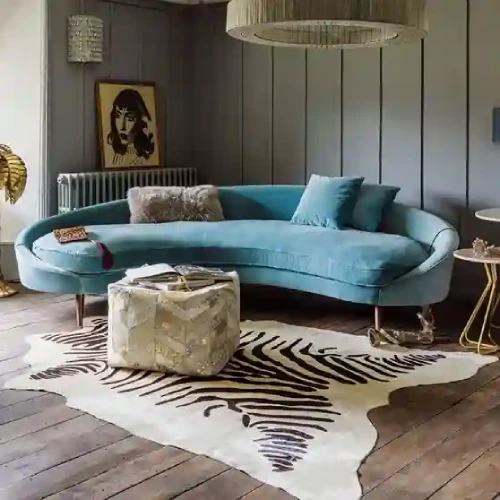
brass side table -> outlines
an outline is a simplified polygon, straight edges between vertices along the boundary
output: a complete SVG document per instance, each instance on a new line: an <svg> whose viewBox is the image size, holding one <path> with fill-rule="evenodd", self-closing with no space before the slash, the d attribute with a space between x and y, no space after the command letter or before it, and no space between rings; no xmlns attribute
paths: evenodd
<svg viewBox="0 0 500 500"><path fill-rule="evenodd" d="M497 265L500 265L500 257L476 257L471 248L458 250L454 252L455 258L477 264L482 264L485 270L487 281L485 288L478 301L468 321L463 330L459 340L460 345L468 349L474 350L480 354L491 354L500 350L500 347L493 338L491 330L500 327L493 324L493 317L500 301L500 291L498 285ZM479 335L476 339L471 338L470 331L483 306L485 306L481 329Z"/></svg>

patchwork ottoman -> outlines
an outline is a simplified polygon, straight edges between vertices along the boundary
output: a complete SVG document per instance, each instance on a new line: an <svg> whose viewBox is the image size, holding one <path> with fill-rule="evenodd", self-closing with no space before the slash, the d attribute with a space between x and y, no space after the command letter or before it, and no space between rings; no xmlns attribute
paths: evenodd
<svg viewBox="0 0 500 500"><path fill-rule="evenodd" d="M240 296L238 274L229 272L233 281L226 281L193 291L165 291L130 283L126 279L108 286L109 309L108 364L113 367L171 372L184 375L209 376L217 374L226 364L239 346L240 338Z"/></svg>

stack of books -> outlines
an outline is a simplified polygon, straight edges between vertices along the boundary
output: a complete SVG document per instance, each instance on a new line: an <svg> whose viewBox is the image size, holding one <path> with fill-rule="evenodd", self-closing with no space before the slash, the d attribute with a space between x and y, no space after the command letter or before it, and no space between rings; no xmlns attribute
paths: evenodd
<svg viewBox="0 0 500 500"><path fill-rule="evenodd" d="M192 265L181 265L173 266L166 264L156 264L143 266L139 268L130 269L126 271L126 277L130 283L150 288L167 291L189 291L213 285L218 282L228 281L232 281L232 277L227 273L220 269L210 268Z"/></svg>

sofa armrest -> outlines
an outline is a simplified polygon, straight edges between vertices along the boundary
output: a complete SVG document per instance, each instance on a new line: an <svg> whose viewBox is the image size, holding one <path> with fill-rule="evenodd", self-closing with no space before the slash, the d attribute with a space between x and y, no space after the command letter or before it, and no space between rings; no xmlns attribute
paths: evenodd
<svg viewBox="0 0 500 500"><path fill-rule="evenodd" d="M127 200L120 200L96 205L49 217L38 222L24 229L19 235L16 240L16 247L23 246L31 251L32 246L34 241L55 229L59 229L76 226L115 224L129 223L130 215Z"/></svg>
<svg viewBox="0 0 500 500"><path fill-rule="evenodd" d="M16 244L15 248L18 265L21 268L22 265L28 265L33 268L39 271L47 273L56 273L62 276L67 277L75 277L75 274L60 268L57 268L39 259L36 255L32 253L31 249L22 244Z"/></svg>
<svg viewBox="0 0 500 500"><path fill-rule="evenodd" d="M380 230L387 233L401 235L419 242L424 245L427 249L431 250L442 230L451 230L458 236L455 228L443 219L435 215L416 208L397 203L393 203L389 211L385 214Z"/></svg>
<svg viewBox="0 0 500 500"><path fill-rule="evenodd" d="M429 249L430 253L429 257L421 264L408 273L396 280L396 282L412 279L413 277L427 273L445 261L453 258L453 253L459 246L459 236L456 230L451 227L445 227L447 228L440 229L434 236ZM451 273L449 278L451 281Z"/></svg>
<svg viewBox="0 0 500 500"><path fill-rule="evenodd" d="M453 268L453 253L459 245L459 238L457 232L451 228L444 228L435 233L430 243L430 255L423 263L406 274L380 289L378 300L378 305L385 306L426 306L440 302L446 298L449 292Z"/></svg>
<svg viewBox="0 0 500 500"><path fill-rule="evenodd" d="M448 227L442 229L436 234L430 247L431 253L430 257L422 265L422 271L429 270L449 257L452 257L454 252L459 248L460 240L458 232L453 227Z"/></svg>

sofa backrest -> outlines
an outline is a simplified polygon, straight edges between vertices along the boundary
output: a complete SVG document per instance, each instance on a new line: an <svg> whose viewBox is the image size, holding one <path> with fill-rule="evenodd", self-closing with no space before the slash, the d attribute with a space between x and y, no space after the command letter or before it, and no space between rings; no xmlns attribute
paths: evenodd
<svg viewBox="0 0 500 500"><path fill-rule="evenodd" d="M285 220L289 221L292 217L298 205L305 188L303 185L263 185L255 186L247 185L243 186L219 187L219 193L225 219L230 220L250 219L259 220Z"/></svg>
<svg viewBox="0 0 500 500"><path fill-rule="evenodd" d="M219 192L224 215L227 220L253 219L258 220L283 220L290 221L298 205L305 188L305 185L266 185L250 186L242 186L220 187ZM403 235L420 242L429 248L433 246L436 235L443 230L455 231L453 227L435 215L398 203L393 203L386 213L379 229L382 232Z"/></svg>

